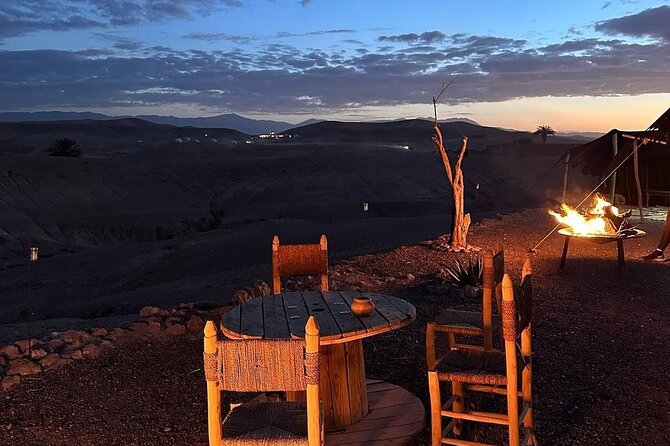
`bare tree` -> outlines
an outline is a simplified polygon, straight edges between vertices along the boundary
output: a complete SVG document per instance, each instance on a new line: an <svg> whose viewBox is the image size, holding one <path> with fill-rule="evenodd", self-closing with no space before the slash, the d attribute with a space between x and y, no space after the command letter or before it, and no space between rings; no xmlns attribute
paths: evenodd
<svg viewBox="0 0 670 446"><path fill-rule="evenodd" d="M459 154L452 171L451 164L445 148L442 134L439 125L437 111L437 103L439 99L453 81L453 78L450 82L445 84L440 92L437 96L433 96L434 115L435 119L433 128L434 132L432 139L435 147L440 154L447 177L452 188L453 204L451 231L450 237L448 243L453 250L461 250L467 248L467 234L471 221L470 214L464 214L464 187L463 174L461 168L461 164L467 148L468 137L464 136Z"/></svg>

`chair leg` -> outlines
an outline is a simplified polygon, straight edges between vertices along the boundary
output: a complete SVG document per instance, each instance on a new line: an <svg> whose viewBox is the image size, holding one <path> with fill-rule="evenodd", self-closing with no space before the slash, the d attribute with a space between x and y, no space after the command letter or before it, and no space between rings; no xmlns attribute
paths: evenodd
<svg viewBox="0 0 670 446"><path fill-rule="evenodd" d="M464 397L465 399L464 385L462 382L454 381L452 383L452 394L459 397L453 404L452 408L453 412L464 412ZM463 420L459 419L454 423L453 431L452 431L454 435L460 435L462 431Z"/></svg>
<svg viewBox="0 0 670 446"><path fill-rule="evenodd" d="M440 386L437 372L433 371L428 371L429 390L431 409L431 446L441 446L442 430L441 401Z"/></svg>

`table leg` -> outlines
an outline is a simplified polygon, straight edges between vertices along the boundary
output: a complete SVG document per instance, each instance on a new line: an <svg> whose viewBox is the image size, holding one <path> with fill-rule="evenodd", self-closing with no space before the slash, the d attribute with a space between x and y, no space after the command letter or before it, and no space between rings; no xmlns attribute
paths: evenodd
<svg viewBox="0 0 670 446"><path fill-rule="evenodd" d="M560 263L560 269L564 268L565 263L568 251L570 237L566 237L564 243L563 251L562 256Z"/></svg>
<svg viewBox="0 0 670 446"><path fill-rule="evenodd" d="M333 430L358 422L368 413L368 404L365 377L365 371L362 341L361 339L345 343L322 346L321 351L321 382L320 387L324 410L324 422L326 429Z"/></svg>
<svg viewBox="0 0 670 446"><path fill-rule="evenodd" d="M624 255L623 240L617 240L618 260L618 273L621 274L623 269L625 268L625 260Z"/></svg>

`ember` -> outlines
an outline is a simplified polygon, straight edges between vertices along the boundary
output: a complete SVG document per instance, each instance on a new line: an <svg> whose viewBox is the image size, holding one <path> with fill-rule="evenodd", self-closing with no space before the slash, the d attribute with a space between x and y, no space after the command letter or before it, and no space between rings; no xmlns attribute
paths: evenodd
<svg viewBox="0 0 670 446"><path fill-rule="evenodd" d="M558 223L563 225L570 230L571 234L585 237L617 235L631 228L626 219L630 215L630 211L620 214L618 209L609 202L597 194L591 206L582 212L564 203L561 206L562 215L549 209L549 213L555 218Z"/></svg>

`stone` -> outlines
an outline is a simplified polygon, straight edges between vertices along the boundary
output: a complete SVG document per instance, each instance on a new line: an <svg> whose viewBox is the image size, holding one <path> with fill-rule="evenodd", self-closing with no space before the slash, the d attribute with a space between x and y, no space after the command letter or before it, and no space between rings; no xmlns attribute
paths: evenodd
<svg viewBox="0 0 670 446"><path fill-rule="evenodd" d="M36 348L32 348L30 351L30 358L34 360L38 360L46 356L47 352L43 349ZM24 356L28 357L28 353L27 350L24 354Z"/></svg>
<svg viewBox="0 0 670 446"><path fill-rule="evenodd" d="M130 329L135 332L142 335L156 334L160 332L161 328L161 324L157 322L151 322L147 323L141 322L131 323Z"/></svg>
<svg viewBox="0 0 670 446"><path fill-rule="evenodd" d="M7 365L8 363L8 361L2 356L0 356L0 367L3 367Z"/></svg>
<svg viewBox="0 0 670 446"><path fill-rule="evenodd" d="M102 348L107 349L109 349L114 348L114 344L110 341L108 340L104 340L99 344Z"/></svg>
<svg viewBox="0 0 670 446"><path fill-rule="evenodd" d="M415 276L413 274L409 273L407 275L406 273L405 279L409 281L413 281L415 280Z"/></svg>
<svg viewBox="0 0 670 446"><path fill-rule="evenodd" d="M104 337L108 335L108 330L105 328L95 328L91 330L91 335L98 337Z"/></svg>
<svg viewBox="0 0 670 446"><path fill-rule="evenodd" d="M65 332L64 332L62 337L64 341L68 344L73 344L81 342L81 337L78 331L74 330L69 330Z"/></svg>
<svg viewBox="0 0 670 446"><path fill-rule="evenodd" d="M125 335L125 331L123 329L119 328L113 328L115 329L111 330L105 338L106 339L110 341L115 341L121 338Z"/></svg>
<svg viewBox="0 0 670 446"><path fill-rule="evenodd" d="M103 349L104 348L99 345L98 345L91 343L84 346L81 351L82 351L82 355L85 357L96 357L101 353Z"/></svg>
<svg viewBox="0 0 670 446"><path fill-rule="evenodd" d="M66 351L62 352L61 357L63 358L77 360L82 359L83 357L82 351L79 349L66 349Z"/></svg>
<svg viewBox="0 0 670 446"><path fill-rule="evenodd" d="M157 314L160 310L160 308L151 306L145 306L140 310L139 315L141 317L145 317L145 318L153 316Z"/></svg>
<svg viewBox="0 0 670 446"><path fill-rule="evenodd" d="M20 383L20 377L16 375L12 376L8 376L3 379L0 383L0 387L5 391L9 391L14 387Z"/></svg>
<svg viewBox="0 0 670 446"><path fill-rule="evenodd" d="M8 377L9 376L15 375L28 376L37 374L42 370L39 364L30 360L26 358L20 358L11 361L7 373Z"/></svg>
<svg viewBox="0 0 670 446"><path fill-rule="evenodd" d="M40 342L39 340L34 338L29 339L31 340L26 339L17 341L13 344L18 347L20 352L23 353L27 352L29 344L31 348L41 343Z"/></svg>
<svg viewBox="0 0 670 446"><path fill-rule="evenodd" d="M55 370L59 369L73 361L72 359L64 358L60 355L56 353L52 353L39 360L43 370Z"/></svg>
<svg viewBox="0 0 670 446"><path fill-rule="evenodd" d="M171 315L170 311L164 309L160 309L156 316L158 316L162 318L166 318L170 316L172 316Z"/></svg>
<svg viewBox="0 0 670 446"><path fill-rule="evenodd" d="M53 339L48 342L48 348L53 352L55 352L61 350L66 344L64 343L66 342L61 339L55 338L57 339Z"/></svg>
<svg viewBox="0 0 670 446"><path fill-rule="evenodd" d="M180 324L173 324L167 327L166 331L167 333L172 336L176 336L186 334L187 330L185 326Z"/></svg>
<svg viewBox="0 0 670 446"><path fill-rule="evenodd" d="M18 347L14 345L7 345L1 348L0 349L0 355L5 357L7 360L11 360L16 359L21 357L21 353Z"/></svg>
<svg viewBox="0 0 670 446"><path fill-rule="evenodd" d="M166 318L165 322L168 327L171 325L178 324L180 324L184 322L183 318L179 317L170 317Z"/></svg>
<svg viewBox="0 0 670 446"><path fill-rule="evenodd" d="M200 333L204 330L205 323L202 318L201 318L197 316L192 316L188 321L186 325L186 326L190 332L195 332Z"/></svg>

